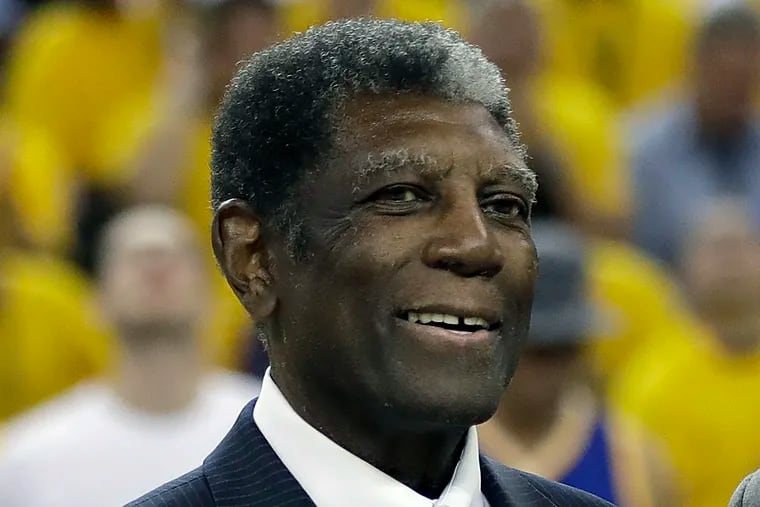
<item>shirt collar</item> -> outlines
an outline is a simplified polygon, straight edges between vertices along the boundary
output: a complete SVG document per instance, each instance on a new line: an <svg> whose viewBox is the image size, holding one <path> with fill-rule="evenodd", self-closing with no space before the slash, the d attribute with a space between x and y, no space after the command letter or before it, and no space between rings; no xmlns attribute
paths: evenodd
<svg viewBox="0 0 760 507"><path fill-rule="evenodd" d="M254 420L263 435L279 458L317 506L352 507L359 505L367 507L384 507L390 505L405 507L487 507L480 489L481 483L477 431L473 426L468 432L465 444L451 481L439 500L428 499L341 447L304 421L292 408L272 379L267 369L253 413Z"/></svg>

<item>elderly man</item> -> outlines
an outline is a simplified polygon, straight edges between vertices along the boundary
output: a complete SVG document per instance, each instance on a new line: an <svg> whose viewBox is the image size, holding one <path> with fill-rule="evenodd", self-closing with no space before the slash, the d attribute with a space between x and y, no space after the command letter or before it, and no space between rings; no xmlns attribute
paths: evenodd
<svg viewBox="0 0 760 507"><path fill-rule="evenodd" d="M199 468L134 502L133 506L430 506L467 507L528 505L599 506L610 504L578 490L508 468L480 456L475 425L490 418L513 374L528 331L537 261L528 221L537 183L526 167L504 85L497 68L457 35L434 24L411 24L388 20L348 20L317 27L254 56L233 80L218 115L213 138L212 181L215 215L212 231L215 253L232 289L259 326L273 362L258 399L245 407L231 432Z"/></svg>

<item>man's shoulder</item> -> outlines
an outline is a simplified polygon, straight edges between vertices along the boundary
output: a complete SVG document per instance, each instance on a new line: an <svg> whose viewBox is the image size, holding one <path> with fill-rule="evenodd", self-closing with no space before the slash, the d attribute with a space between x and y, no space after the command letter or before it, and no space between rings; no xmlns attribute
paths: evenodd
<svg viewBox="0 0 760 507"><path fill-rule="evenodd" d="M209 485L201 467L163 485L126 505L125 507L212 507L216 505L213 499Z"/></svg>
<svg viewBox="0 0 760 507"><path fill-rule="evenodd" d="M569 486L518 470L507 467L485 456L481 458L484 466L488 468L488 473L484 475L482 488L484 492L498 488L513 497L513 501L520 505L530 505L552 507L613 507L610 503L591 494Z"/></svg>
<svg viewBox="0 0 760 507"><path fill-rule="evenodd" d="M744 479L732 497L730 503L730 507L760 507L760 470L759 470Z"/></svg>

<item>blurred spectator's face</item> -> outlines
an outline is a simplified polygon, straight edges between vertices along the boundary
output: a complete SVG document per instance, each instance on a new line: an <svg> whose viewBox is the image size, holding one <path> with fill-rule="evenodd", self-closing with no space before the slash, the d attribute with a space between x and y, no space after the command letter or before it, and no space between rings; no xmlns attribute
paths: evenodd
<svg viewBox="0 0 760 507"><path fill-rule="evenodd" d="M107 312L117 325L140 329L154 327L158 329L169 327L183 327L198 320L204 308L204 297L206 290L205 267L200 255L197 241L188 225L172 215L144 214L127 218L123 223L117 225L112 234L102 267L102 296Z"/></svg>
<svg viewBox="0 0 760 507"><path fill-rule="evenodd" d="M482 48L486 56L497 65L508 79L518 79L531 75L539 63L540 53L540 38L538 22L536 15L529 6L518 0L510 0L505 2L499 2L488 8L480 16L481 21L474 27L472 37L474 43Z"/></svg>
<svg viewBox="0 0 760 507"><path fill-rule="evenodd" d="M754 101L760 82L760 41L754 41L743 38L726 38L706 42L699 55L696 73L698 98L704 122L710 127L720 130L732 130L742 126L753 114Z"/></svg>
<svg viewBox="0 0 760 507"><path fill-rule="evenodd" d="M280 27L278 18L274 13L254 7L237 6L225 15L219 26L210 35L209 43L210 47L208 62L213 100L218 100L229 82L235 73L238 63L251 54L266 48L276 41Z"/></svg>
<svg viewBox="0 0 760 507"><path fill-rule="evenodd" d="M565 346L550 346L542 347L528 346L521 356L520 363L512 382L505 394L507 402L514 407L530 407L534 410L540 411L554 407L568 387L577 376L580 365L581 351L577 345L567 345Z"/></svg>
<svg viewBox="0 0 760 507"><path fill-rule="evenodd" d="M714 314L721 313L729 315L744 312L755 312L760 301L760 237L748 218L738 211L723 210L718 211L701 226L692 239L685 263L685 276L687 285L693 299L697 306Z"/></svg>

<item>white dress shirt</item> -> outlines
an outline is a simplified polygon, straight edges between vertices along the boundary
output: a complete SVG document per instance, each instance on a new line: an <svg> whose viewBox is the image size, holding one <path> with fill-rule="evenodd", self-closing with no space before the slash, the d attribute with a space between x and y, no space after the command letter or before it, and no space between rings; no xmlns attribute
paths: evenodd
<svg viewBox="0 0 760 507"><path fill-rule="evenodd" d="M423 496L341 447L304 421L292 408L276 385L267 370L258 400L254 408L253 417L260 430L276 454L305 491L318 507L440 507L488 507L488 503L482 494L477 433L473 426L468 432L464 448L451 480L439 499L433 500Z"/></svg>

